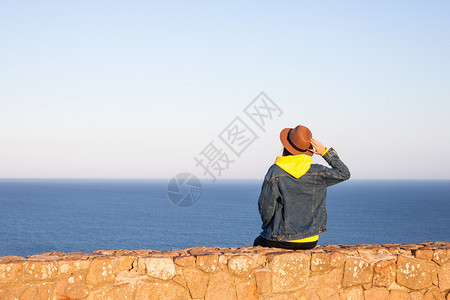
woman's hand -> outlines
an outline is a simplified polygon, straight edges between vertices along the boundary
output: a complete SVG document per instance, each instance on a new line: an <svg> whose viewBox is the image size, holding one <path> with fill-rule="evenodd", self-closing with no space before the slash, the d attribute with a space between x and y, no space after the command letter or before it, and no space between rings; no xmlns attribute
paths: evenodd
<svg viewBox="0 0 450 300"><path fill-rule="evenodd" d="M313 138L311 138L311 143L314 148L311 151L316 154L321 155L325 152L326 149L321 142L318 141Z"/></svg>

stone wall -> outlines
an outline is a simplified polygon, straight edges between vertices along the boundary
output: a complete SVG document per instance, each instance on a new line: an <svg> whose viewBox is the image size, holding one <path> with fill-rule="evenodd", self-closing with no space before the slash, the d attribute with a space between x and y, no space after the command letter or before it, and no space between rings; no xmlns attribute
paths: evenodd
<svg viewBox="0 0 450 300"><path fill-rule="evenodd" d="M396 244L376 245L326 245L307 251L294 251L258 247L224 248L199 247L164 252L143 250L135 251L118 250L98 251L91 253L67 253L52 252L27 257L0 257L0 299L194 299L281 299L450 299L450 243L420 243L405 245Z"/></svg>

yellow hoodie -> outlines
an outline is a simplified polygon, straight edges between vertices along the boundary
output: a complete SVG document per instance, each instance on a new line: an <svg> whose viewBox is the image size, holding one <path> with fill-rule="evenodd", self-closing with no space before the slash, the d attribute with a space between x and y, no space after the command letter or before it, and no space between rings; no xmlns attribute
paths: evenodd
<svg viewBox="0 0 450 300"><path fill-rule="evenodd" d="M276 158L275 164L281 168L288 173L296 178L299 178L305 174L309 170L312 163L312 157L304 154L296 155L282 156Z"/></svg>
<svg viewBox="0 0 450 300"><path fill-rule="evenodd" d="M312 163L312 157L307 155L301 154L302 155L297 155L281 156L276 158L275 164L294 177L299 178L305 174L310 168ZM317 241L319 236L317 235L310 237L306 238L297 240L291 240L287 242L295 242L299 243L312 242Z"/></svg>

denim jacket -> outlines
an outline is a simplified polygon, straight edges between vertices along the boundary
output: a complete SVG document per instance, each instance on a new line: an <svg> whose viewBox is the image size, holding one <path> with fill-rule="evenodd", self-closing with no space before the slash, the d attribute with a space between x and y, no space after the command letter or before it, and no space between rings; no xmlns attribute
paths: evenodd
<svg viewBox="0 0 450 300"><path fill-rule="evenodd" d="M326 204L326 195L327 187L341 182L350 178L350 173L347 167L340 159L336 152L331 148L322 156L331 167L327 167L319 164L312 164L306 173L298 178L294 177L274 163L269 169L265 177L258 203L259 211L261 215L263 232L262 230L261 236L269 240L280 241L285 241L301 239L317 235L326 232L327 217Z"/></svg>

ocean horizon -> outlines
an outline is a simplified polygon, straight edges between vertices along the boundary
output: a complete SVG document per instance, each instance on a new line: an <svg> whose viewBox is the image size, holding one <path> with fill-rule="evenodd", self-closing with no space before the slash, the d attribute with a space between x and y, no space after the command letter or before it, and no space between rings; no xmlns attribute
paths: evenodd
<svg viewBox="0 0 450 300"><path fill-rule="evenodd" d="M221 179L214 183L201 179L201 196L193 206L179 207L172 202L168 195L169 179L13 179L2 178L0 184L0 256L16 255L25 256L52 251L69 252L88 252L104 249L124 249L131 250L148 249L164 251L199 246L234 247L251 245L260 232L261 223L257 206L262 180L258 179ZM433 241L450 241L450 180L373 180L351 179L328 189L327 198L328 221L326 233L320 235L319 244L362 244L413 243Z"/></svg>

